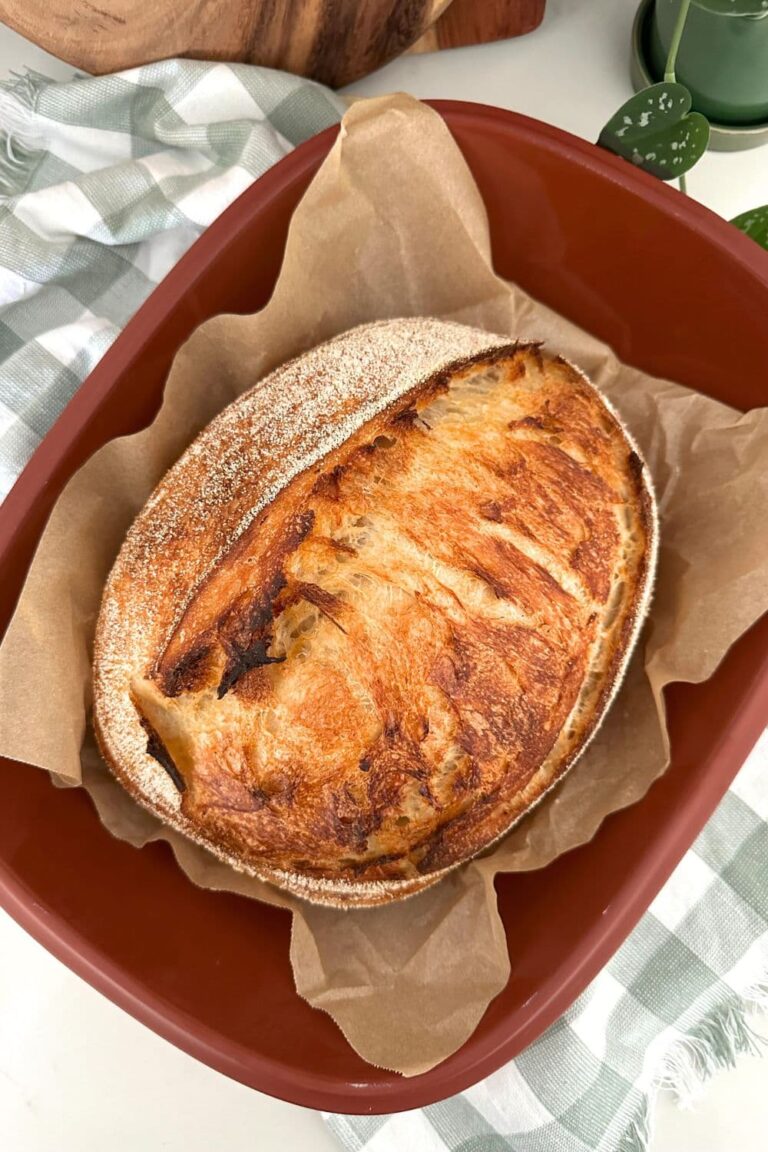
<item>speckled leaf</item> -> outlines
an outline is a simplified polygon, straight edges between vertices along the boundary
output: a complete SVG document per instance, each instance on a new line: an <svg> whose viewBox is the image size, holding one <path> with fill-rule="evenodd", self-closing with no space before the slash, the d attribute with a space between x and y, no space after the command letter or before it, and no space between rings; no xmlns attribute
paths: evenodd
<svg viewBox="0 0 768 1152"><path fill-rule="evenodd" d="M735 16L768 14L768 0L694 0L694 4L700 8L718 14L725 14Z"/></svg>
<svg viewBox="0 0 768 1152"><path fill-rule="evenodd" d="M768 204L762 206L745 212L733 219L731 223L768 251Z"/></svg>
<svg viewBox="0 0 768 1152"><path fill-rule="evenodd" d="M598 141L599 145L621 156L656 176L666 180L678 177L693 167L706 150L709 139L709 124L702 115L691 111L691 96L687 88L677 83L663 82L649 87L638 93L625 103L603 128Z"/></svg>

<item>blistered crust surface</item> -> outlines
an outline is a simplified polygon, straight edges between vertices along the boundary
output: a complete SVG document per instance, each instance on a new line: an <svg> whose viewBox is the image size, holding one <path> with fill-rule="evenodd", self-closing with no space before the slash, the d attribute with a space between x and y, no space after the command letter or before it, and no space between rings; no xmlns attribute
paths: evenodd
<svg viewBox="0 0 768 1152"><path fill-rule="evenodd" d="M601 397L573 367L533 346L513 346L480 331L429 320L401 320L355 329L275 372L218 417L171 470L133 526L108 582L96 636L96 728L107 760L136 797L172 824L236 865L308 897L334 903L374 903L415 892L495 841L556 782L586 744L614 691L648 597L655 545L652 497L636 450Z"/></svg>

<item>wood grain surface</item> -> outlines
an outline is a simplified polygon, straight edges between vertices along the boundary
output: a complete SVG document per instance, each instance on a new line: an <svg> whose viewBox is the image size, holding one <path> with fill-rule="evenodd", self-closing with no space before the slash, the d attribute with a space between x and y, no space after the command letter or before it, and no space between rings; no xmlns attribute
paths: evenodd
<svg viewBox="0 0 768 1152"><path fill-rule="evenodd" d="M86 72L102 74L173 56L256 63L311 77L335 87L351 82L415 46L418 52L516 35L535 27L543 15L545 0L417 0L152 0L0 0L0 20L53 54Z"/></svg>
<svg viewBox="0 0 768 1152"><path fill-rule="evenodd" d="M546 0L453 0L441 15L427 30L424 34L408 51L415 52L427 52L482 43L518 36L534 30L541 22L544 15Z"/></svg>

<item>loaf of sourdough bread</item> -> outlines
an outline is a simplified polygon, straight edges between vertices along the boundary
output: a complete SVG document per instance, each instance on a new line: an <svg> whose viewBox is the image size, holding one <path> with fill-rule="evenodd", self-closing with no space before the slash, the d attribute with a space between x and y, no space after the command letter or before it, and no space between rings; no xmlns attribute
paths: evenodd
<svg viewBox="0 0 768 1152"><path fill-rule="evenodd" d="M216 417L169 471L131 528L105 588L95 645L95 726L105 760L135 798L175 828L235 866L313 901L343 906L380 904L422 890L502 837L570 768L593 736L620 683L649 601L658 536L651 483L637 449L608 404L580 372L542 347L431 319L402 319L355 328L278 369Z"/></svg>

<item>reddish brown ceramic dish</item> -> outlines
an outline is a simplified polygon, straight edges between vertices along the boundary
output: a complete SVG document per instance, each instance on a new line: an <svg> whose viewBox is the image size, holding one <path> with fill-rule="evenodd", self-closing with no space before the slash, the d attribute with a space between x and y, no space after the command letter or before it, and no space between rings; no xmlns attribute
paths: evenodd
<svg viewBox="0 0 768 1152"><path fill-rule="evenodd" d="M310 1008L294 991L288 957L290 920L286 913L230 895L200 891L186 879L163 844L136 851L103 830L84 792L54 790L43 773L3 761L4 800L0 812L0 902L45 946L124 1008L188 1052L248 1085L310 1107L355 1112L385 1112L432 1103L473 1083L519 1052L562 1012L622 941L714 808L768 717L768 617L738 642L709 683L677 686L667 694L674 763L640 803L611 817L591 843L538 872L498 877L501 916L515 929L511 979L464 1048L435 1069L409 1080L364 1064L327 1016ZM435 105L445 117L474 173L488 208L497 270L612 345L623 359L658 375L667 375L744 409L768 402L768 259L757 246L703 208L606 153L550 127L495 109L443 101ZM329 131L296 151L252 187L214 224L146 303L65 411L0 511L0 628L5 627L50 505L72 471L107 438L137 429L153 416L174 351L200 321L219 311L251 312L266 303L276 279L291 213L334 138ZM658 274L675 255L675 280ZM260 253L258 261L242 261L244 248ZM728 332L728 340L712 342L712 331Z"/></svg>

